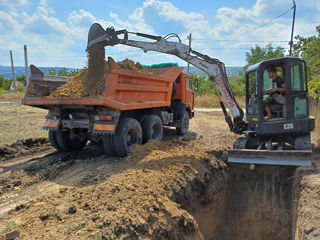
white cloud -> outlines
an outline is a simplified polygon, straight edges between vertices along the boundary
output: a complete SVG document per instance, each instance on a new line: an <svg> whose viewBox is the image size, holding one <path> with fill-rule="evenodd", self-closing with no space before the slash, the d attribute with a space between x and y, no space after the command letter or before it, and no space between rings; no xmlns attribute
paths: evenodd
<svg viewBox="0 0 320 240"><path fill-rule="evenodd" d="M2 4L9 7L22 6L28 4L30 4L28 0L1 0L1 4Z"/></svg>
<svg viewBox="0 0 320 240"><path fill-rule="evenodd" d="M85 51L88 29L93 22L99 22L104 28L112 26L117 30L124 29L158 35L177 31L184 43L188 43L186 37L191 33L193 38L192 45L193 49L225 62L229 66L244 65L244 53L256 43L247 41L262 40L289 40L291 28L291 12L272 22L267 23L273 18L291 7L291 1L285 0L258 0L251 8L238 8L222 7L212 14L212 20L208 18L200 12L180 10L173 2L156 0L147 0L137 7L126 17L117 12L109 12L105 19L97 19L93 13L82 9L70 12L66 20L59 19L54 9L50 7L47 0L39 0L33 12L25 13L23 6L30 3L26 0L1 0L10 9L6 11L0 11L0 29L1 33L0 44L0 53L9 49L16 51L21 51L24 43L29 46L31 59L35 64L46 65L74 66L82 67L85 61ZM320 2L316 0L310 0L305 3L301 0L296 0L298 6L295 33L303 36L315 34L315 22L320 22ZM150 64L162 61L178 61L177 57L156 53L144 54L141 50L118 45L106 49L107 53L119 60L128 57L146 64ZM311 9L316 12L312 16L312 23L310 17L302 14L305 9ZM288 44L285 42L272 44L275 46L279 45L288 48ZM78 59L79 51L73 49L82 49L83 55ZM218 41L222 39L236 40L236 42ZM40 56L44 58L39 60L35 57ZM258 43L264 46L268 43ZM266 26L256 28L262 24ZM129 37L136 39L133 35Z"/></svg>
<svg viewBox="0 0 320 240"><path fill-rule="evenodd" d="M90 12L84 10L81 10L77 11L72 11L68 18L68 23L71 25L83 25L87 26L89 23L90 25L97 20L96 19Z"/></svg>

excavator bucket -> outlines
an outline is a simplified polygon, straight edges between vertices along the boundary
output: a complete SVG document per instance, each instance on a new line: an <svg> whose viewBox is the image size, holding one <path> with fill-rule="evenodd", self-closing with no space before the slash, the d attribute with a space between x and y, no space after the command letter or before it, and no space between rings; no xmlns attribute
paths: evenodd
<svg viewBox="0 0 320 240"><path fill-rule="evenodd" d="M234 149L232 150L228 150L228 162L235 163L263 164L270 165L276 165L297 166L311 166L311 156L312 150L257 150L243 149L239 150Z"/></svg>
<svg viewBox="0 0 320 240"><path fill-rule="evenodd" d="M119 40L117 36L117 35L125 32L121 31L117 31L117 32L112 28L107 28L105 31L100 24L96 23L95 23L91 25L88 35L88 39L87 48L97 44L102 44L105 46L112 46L119 43Z"/></svg>

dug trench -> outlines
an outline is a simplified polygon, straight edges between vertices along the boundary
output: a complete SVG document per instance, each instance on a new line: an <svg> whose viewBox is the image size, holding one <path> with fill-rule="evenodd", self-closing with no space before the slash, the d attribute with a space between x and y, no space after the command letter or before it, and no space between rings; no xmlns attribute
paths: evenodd
<svg viewBox="0 0 320 240"><path fill-rule="evenodd" d="M223 117L218 114L206 113L198 113L191 123L189 133L182 137L177 137L172 129L166 129L166 134L163 142L152 141L144 145L134 146L129 156L123 159L105 157L97 145L88 145L83 152L67 153L53 153L10 168L4 168L0 175L1 179L0 200L0 236L8 233L14 226L20 235L17 239L206 239L210 240L249 239L317 239L317 222L317 215L311 215L318 210L302 209L313 198L307 196L306 191L312 196L316 188L314 180L311 185L301 185L300 180L315 173L314 169L300 170L298 176L296 168L265 166L229 165L226 161L226 147L230 147L235 137L227 131L227 126L222 125L216 127ZM319 206L316 194L311 206ZM308 199L305 203L304 196Z"/></svg>

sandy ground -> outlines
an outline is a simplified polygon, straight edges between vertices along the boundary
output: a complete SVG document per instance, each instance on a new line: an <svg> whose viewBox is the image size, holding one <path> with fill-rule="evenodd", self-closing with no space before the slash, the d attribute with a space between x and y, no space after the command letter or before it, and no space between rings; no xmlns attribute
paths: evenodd
<svg viewBox="0 0 320 240"><path fill-rule="evenodd" d="M231 146L237 136L230 133L221 112L196 112L196 117L190 121L190 132L182 137L177 137L172 129L166 129L163 142L151 142L144 145L133 147L131 155L123 159L106 157L103 153L100 145L89 144L82 152L57 153L45 143L32 153L28 147L17 156L0 158L0 235L10 233L19 235L18 239L207 239L206 229L223 228L224 222L217 217L223 214L228 193L225 189L230 180L230 167L226 162L224 150ZM320 178L316 163L312 168L298 170L296 181L296 210L298 227L295 228L297 239L318 239ZM211 220L206 224L206 215L210 210ZM221 237L212 239L234 239ZM273 237L264 239L282 239ZM237 238L238 239L255 239L251 238ZM319 161L316 155L315 162ZM258 212L263 219L262 213Z"/></svg>

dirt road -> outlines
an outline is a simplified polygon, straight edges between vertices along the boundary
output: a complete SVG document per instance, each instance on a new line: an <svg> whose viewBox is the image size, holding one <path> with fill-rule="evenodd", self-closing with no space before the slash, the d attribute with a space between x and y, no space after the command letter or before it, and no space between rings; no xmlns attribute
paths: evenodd
<svg viewBox="0 0 320 240"><path fill-rule="evenodd" d="M197 112L195 118L191 120L189 133L182 137L177 137L172 129L166 129L163 142L150 142L144 145L134 146L130 155L122 159L105 157L99 145L90 144L81 152L57 153L45 143L30 155L27 149L18 154L7 155L0 160L0 236L11 233L19 235L18 239L224 239L291 239L292 232L302 233L309 238L302 237L297 239L318 239L314 235L318 231L316 223L319 199L312 194L320 189L316 184L317 171L315 167L298 171L300 177L294 178L295 168L259 167L250 170L249 166L227 165L224 149L231 146L236 136L230 133L223 119L222 113ZM296 207L292 208L292 193L297 195ZM300 183L304 181L311 183L310 188L304 188ZM299 216L296 222L298 227L292 224L292 220L295 215ZM304 207L313 195L312 206ZM310 216L309 223L304 212ZM308 178L316 178L316 182Z"/></svg>

